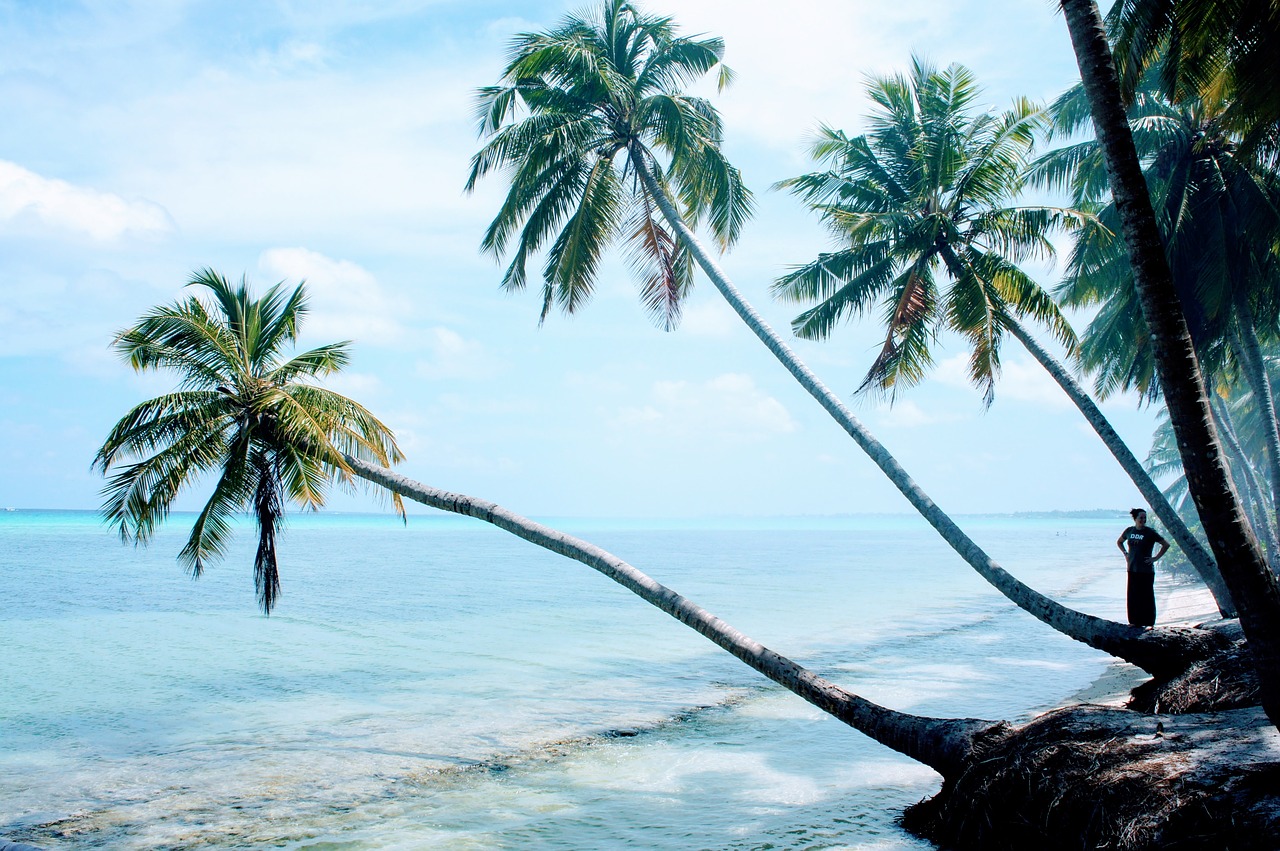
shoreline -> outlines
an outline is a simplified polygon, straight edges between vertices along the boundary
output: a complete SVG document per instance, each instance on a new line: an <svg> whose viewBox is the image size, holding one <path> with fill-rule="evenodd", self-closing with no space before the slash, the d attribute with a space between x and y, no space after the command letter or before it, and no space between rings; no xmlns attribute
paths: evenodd
<svg viewBox="0 0 1280 851"><path fill-rule="evenodd" d="M1209 588L1197 579L1175 572L1158 601L1157 609L1159 626L1192 626L1221 619ZM1085 704L1120 708L1126 705L1134 688L1151 679L1149 675L1132 664L1115 659L1092 683L1078 690L1047 711Z"/></svg>

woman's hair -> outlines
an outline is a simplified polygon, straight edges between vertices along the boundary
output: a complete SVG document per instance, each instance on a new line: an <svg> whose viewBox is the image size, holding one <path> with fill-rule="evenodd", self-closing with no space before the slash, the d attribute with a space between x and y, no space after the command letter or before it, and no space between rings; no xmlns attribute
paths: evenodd
<svg viewBox="0 0 1280 851"><path fill-rule="evenodd" d="M1134 508L1129 511L1132 518L1136 520L1139 514L1145 514L1147 510L1140 508Z"/></svg>

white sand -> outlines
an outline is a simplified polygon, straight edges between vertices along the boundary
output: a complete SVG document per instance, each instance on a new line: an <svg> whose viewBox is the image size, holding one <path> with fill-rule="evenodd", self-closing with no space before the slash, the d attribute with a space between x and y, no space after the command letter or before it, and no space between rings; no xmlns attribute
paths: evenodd
<svg viewBox="0 0 1280 851"><path fill-rule="evenodd" d="M1164 587L1157 604L1157 624L1161 626L1193 626L1219 619L1217 607L1208 588L1197 581L1176 581ZM1114 706L1121 706L1129 699L1131 689L1150 678L1144 671L1128 663L1116 660L1096 681L1063 701L1062 706L1084 703Z"/></svg>

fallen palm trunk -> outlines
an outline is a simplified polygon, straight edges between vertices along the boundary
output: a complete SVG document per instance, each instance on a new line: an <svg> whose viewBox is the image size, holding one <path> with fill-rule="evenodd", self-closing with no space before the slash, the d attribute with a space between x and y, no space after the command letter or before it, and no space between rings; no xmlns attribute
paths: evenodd
<svg viewBox="0 0 1280 851"><path fill-rule="evenodd" d="M487 501L434 488L412 481L390 470L349 456L344 460L357 475L402 496L428 506L482 520L544 548L590 566L699 633L761 673L827 713L894 750L935 769L946 778L962 767L974 736L1002 724L974 719L939 719L906 714L877 705L830 682L755 641L681 595L659 583L616 556L592 544L536 522Z"/></svg>

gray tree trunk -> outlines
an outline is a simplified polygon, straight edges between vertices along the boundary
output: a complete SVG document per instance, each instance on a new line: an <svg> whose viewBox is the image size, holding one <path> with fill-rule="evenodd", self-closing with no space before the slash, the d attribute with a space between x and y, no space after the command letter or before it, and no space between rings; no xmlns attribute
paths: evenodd
<svg viewBox="0 0 1280 851"><path fill-rule="evenodd" d="M1094 0L1058 0L1065 16L1120 221L1143 314L1152 335L1153 353L1190 491L1217 563L1230 590L1259 676L1262 703L1271 722L1280 728L1280 586L1265 559L1230 478L1209 407L1208 394L1173 280L1128 121L1102 17Z"/></svg>
<svg viewBox="0 0 1280 851"><path fill-rule="evenodd" d="M1225 618L1235 617L1235 609L1223 579L1211 555L1202 545L1170 503L1088 394L1061 363L1040 346L1021 324L1011 318L1008 329L1055 380L1076 406L1136 486L1152 511L1165 527L1212 593L1220 613Z"/></svg>
<svg viewBox="0 0 1280 851"><path fill-rule="evenodd" d="M1249 460L1238 438L1226 403L1219 398L1211 400L1216 422L1224 441L1224 445L1240 472L1239 479L1243 481L1247 499L1254 509L1250 512L1256 527L1260 532L1266 546L1269 560L1272 565L1280 564L1280 543L1276 537L1276 530L1256 472Z"/></svg>
<svg viewBox="0 0 1280 851"><path fill-rule="evenodd" d="M741 295L681 218L640 152L632 148L631 161L639 177L679 239L737 314L804 388L823 406L837 423L846 431L916 509L969 565L1016 605L1065 635L1123 659L1158 677L1172 676L1221 647L1221 639L1206 630L1173 628L1141 628L1106 620L1072 610L1026 586L998 565L941 510L876 438L860 422L844 404L800 360Z"/></svg>
<svg viewBox="0 0 1280 851"><path fill-rule="evenodd" d="M589 566L697 632L775 682L843 722L896 751L933 768L945 777L953 777L961 770L975 737L1000 723L973 719L942 719L911 715L891 710L851 693L762 645L614 555L590 543L538 523L491 502L426 486L379 466L348 456L343 457L353 472L365 480L427 506L482 520L543 548Z"/></svg>
<svg viewBox="0 0 1280 851"><path fill-rule="evenodd" d="M1253 394L1255 406L1262 423L1267 455L1274 521L1280 526L1280 428L1277 424L1277 413L1273 395L1252 313L1246 301L1241 297L1236 306L1239 350L1247 382Z"/></svg>

